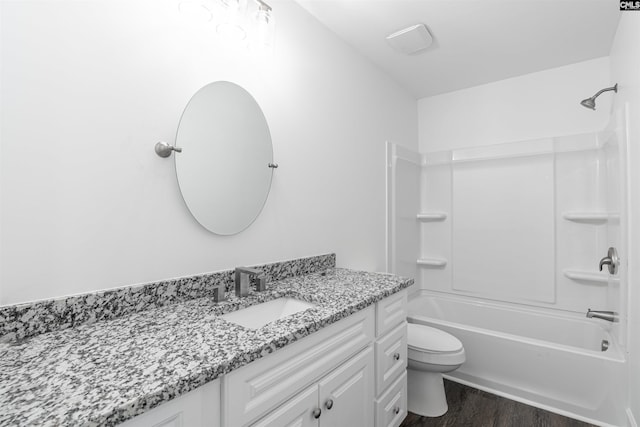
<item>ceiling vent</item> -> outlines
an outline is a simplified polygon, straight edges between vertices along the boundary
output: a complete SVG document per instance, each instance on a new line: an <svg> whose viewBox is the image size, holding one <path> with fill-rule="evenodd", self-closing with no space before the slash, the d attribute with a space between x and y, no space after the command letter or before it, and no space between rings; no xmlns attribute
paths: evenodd
<svg viewBox="0 0 640 427"><path fill-rule="evenodd" d="M433 39L427 28L424 24L418 24L398 31L386 37L387 40L391 47L397 51L409 55L421 51L429 47L432 43Z"/></svg>

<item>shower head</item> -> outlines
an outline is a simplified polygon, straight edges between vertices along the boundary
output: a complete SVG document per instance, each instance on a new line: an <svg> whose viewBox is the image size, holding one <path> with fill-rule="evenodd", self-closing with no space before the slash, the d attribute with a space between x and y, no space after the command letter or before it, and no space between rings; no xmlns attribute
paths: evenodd
<svg viewBox="0 0 640 427"><path fill-rule="evenodd" d="M614 86L600 90L593 96L589 98L583 100L579 103L583 106L590 109L595 110L595 99L602 93L608 91L613 91L617 93L617 84L614 85Z"/></svg>
<svg viewBox="0 0 640 427"><path fill-rule="evenodd" d="M583 100L579 103L583 106L590 109L595 110L595 97L591 97Z"/></svg>

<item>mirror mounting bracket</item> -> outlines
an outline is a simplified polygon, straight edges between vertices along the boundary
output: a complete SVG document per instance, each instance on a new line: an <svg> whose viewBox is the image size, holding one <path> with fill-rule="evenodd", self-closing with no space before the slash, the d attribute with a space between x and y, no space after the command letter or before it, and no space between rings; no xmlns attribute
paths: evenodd
<svg viewBox="0 0 640 427"><path fill-rule="evenodd" d="M182 152L182 148L176 147L162 141L155 144L155 151L157 155L164 158L169 157L172 153L174 151L179 153Z"/></svg>

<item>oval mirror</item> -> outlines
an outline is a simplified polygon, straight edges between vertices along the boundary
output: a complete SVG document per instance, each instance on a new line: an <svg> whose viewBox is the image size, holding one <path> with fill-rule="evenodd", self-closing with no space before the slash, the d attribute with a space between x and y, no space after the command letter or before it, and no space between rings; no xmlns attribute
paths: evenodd
<svg viewBox="0 0 640 427"><path fill-rule="evenodd" d="M213 233L224 235L236 234L245 229L255 220L263 208L270 189L273 169L269 166L273 161L272 141L264 114L254 98L243 88L231 82L220 81L208 84L195 93L185 108L179 124L176 139L176 146L182 148L182 152L174 155L179 186L184 200L191 213L200 224Z"/></svg>

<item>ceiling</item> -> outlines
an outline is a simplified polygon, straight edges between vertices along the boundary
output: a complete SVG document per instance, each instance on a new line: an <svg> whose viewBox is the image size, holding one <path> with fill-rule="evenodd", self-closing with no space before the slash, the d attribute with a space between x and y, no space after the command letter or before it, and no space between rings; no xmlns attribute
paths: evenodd
<svg viewBox="0 0 640 427"><path fill-rule="evenodd" d="M299 4L332 31L383 70L413 95L417 99L608 55L620 16L618 0L296 0ZM399 30L418 23L425 23L435 41L429 48L413 55L404 55L393 50L386 42L386 36Z"/></svg>

